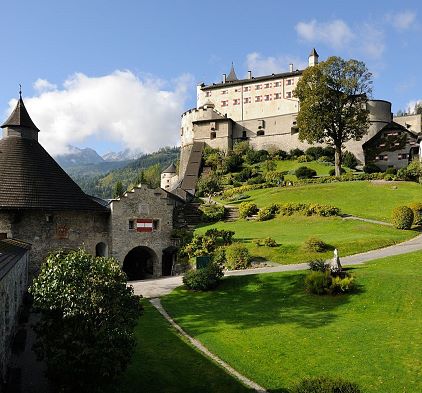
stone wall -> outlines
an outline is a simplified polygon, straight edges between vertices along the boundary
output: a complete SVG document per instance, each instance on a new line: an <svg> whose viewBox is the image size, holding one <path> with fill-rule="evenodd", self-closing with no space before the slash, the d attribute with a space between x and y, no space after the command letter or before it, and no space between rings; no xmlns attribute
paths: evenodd
<svg viewBox="0 0 422 393"><path fill-rule="evenodd" d="M36 274L42 261L50 251L63 248L68 249L75 249L82 247L95 256L96 245L102 241L110 248L108 221L108 214L76 211L48 212L25 210L27 211L4 213L0 214L0 232L7 229L8 237L25 241L32 245L31 254L31 262L29 267L30 275Z"/></svg>
<svg viewBox="0 0 422 393"><path fill-rule="evenodd" d="M146 247L154 253L155 257L153 274L156 278L162 275L162 258L163 250L172 245L171 234L173 227L173 207L179 203L176 199L160 188L153 190L144 186L140 186L127 193L119 199L112 201L111 206L111 241L112 245L111 254L114 257L123 265L124 259L129 252L136 247L141 246ZM156 226L152 232L138 232L136 229L136 219L149 219L156 220ZM129 227L129 221L134 222L134 227Z"/></svg>
<svg viewBox="0 0 422 393"><path fill-rule="evenodd" d="M11 352L11 346L15 331L20 306L22 303L23 297L26 291L28 276L28 271L29 253L27 250L23 255L18 258L10 270L2 277L0 277L0 383L5 382L7 367Z"/></svg>

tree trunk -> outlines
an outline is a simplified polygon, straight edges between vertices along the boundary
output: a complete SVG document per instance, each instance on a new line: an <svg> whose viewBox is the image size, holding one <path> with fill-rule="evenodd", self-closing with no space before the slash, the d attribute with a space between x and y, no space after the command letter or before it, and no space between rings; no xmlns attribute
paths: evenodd
<svg viewBox="0 0 422 393"><path fill-rule="evenodd" d="M335 175L340 177L341 173L342 156L341 145L340 147L336 146L335 149Z"/></svg>

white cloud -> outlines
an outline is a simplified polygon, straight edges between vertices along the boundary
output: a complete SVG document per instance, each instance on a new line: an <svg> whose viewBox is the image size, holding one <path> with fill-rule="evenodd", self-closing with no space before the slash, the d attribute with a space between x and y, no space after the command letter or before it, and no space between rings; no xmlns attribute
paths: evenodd
<svg viewBox="0 0 422 393"><path fill-rule="evenodd" d="M314 19L309 22L300 22L296 24L295 28L300 38L308 42L315 43L323 43L338 49L345 47L354 38L354 34L348 25L342 19L338 19L328 22L318 22Z"/></svg>
<svg viewBox="0 0 422 393"><path fill-rule="evenodd" d="M52 83L38 79L34 85L40 94L34 97L24 99L27 108L33 120L40 130L39 136L41 144L53 155L67 154L69 144L79 144L92 136L120 144L131 150L151 152L165 145L176 145L179 141L180 118L187 96L187 88L193 84L191 75L184 75L170 83L148 76L141 79L129 71L116 71L111 74L99 77L89 77L81 73L77 73L66 80L61 89L57 89ZM17 100L10 100L9 111L14 108Z"/></svg>
<svg viewBox="0 0 422 393"><path fill-rule="evenodd" d="M359 33L358 43L358 47L364 54L373 59L379 59L383 55L385 48L385 39L383 30L373 25L368 23L364 23L361 27Z"/></svg>
<svg viewBox="0 0 422 393"><path fill-rule="evenodd" d="M390 14L386 15L386 20L392 24L396 29L401 31L406 30L410 28L414 25L416 18L416 13L412 11L407 10L405 11L399 12L394 14Z"/></svg>
<svg viewBox="0 0 422 393"><path fill-rule="evenodd" d="M295 70L298 69L302 69L306 67L307 63L300 59L296 57L286 55L282 55L275 57L271 56L267 57L263 57L260 53L254 52L247 55L246 61L248 70L252 71L254 75L258 76L263 75L268 75L273 73L284 72L289 70L289 64L293 64Z"/></svg>

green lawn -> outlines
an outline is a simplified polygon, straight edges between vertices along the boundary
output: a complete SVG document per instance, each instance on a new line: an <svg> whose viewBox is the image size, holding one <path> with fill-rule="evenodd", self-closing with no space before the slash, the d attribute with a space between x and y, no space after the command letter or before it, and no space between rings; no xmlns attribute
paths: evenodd
<svg viewBox="0 0 422 393"><path fill-rule="evenodd" d="M373 183L368 181L358 181L354 182L343 182L327 184L317 184L293 187L273 188L249 191L246 193L252 197L247 200L257 202L259 207L265 206L272 203L303 202L326 204L333 205L340 208L344 214L345 213L362 217L386 221L390 220L391 212L394 207L416 201L422 201L422 186L416 183L410 182Z"/></svg>
<svg viewBox="0 0 422 393"><path fill-rule="evenodd" d="M353 269L361 288L357 294L333 297L321 297L306 294L303 289L304 272L292 272L225 278L217 291L205 293L192 293L179 288L163 298L163 305L183 328L243 374L274 392L281 392L304 377L325 375L347 379L358 383L366 393L422 392L422 268L422 252L375 261Z"/></svg>
<svg viewBox="0 0 422 393"><path fill-rule="evenodd" d="M153 393L160 392L172 393L179 392L187 393L208 392L212 393L217 392L240 393L250 391L229 375L225 371L198 352L187 342L179 336L170 325L148 302L144 302L145 312L141 318L136 329L137 346L135 354L130 365L115 391L120 393L131 392Z"/></svg>
<svg viewBox="0 0 422 393"><path fill-rule="evenodd" d="M287 180L293 181L297 180L296 176L293 173L296 169L302 166L305 166L315 170L318 176L328 176L330 170L334 168L334 165L329 165L331 164L315 161L300 163L296 160L277 160L277 171L287 171L292 172L284 177ZM350 170L347 168L343 168L347 171Z"/></svg>
<svg viewBox="0 0 422 393"><path fill-rule="evenodd" d="M327 218L321 217L307 217L298 215L288 217L279 216L272 220L262 222L241 220L230 222L221 222L199 228L195 232L201 234L212 227L235 231L235 239L245 242L251 253L255 257L261 257L271 261L286 264L306 262L318 258L331 258L334 247L338 249L341 256L355 254L401 242L415 236L418 232L398 230L388 226L352 220L346 220L336 217ZM316 236L331 246L331 250L324 253L309 253L303 250L303 244L310 236ZM256 246L251 240L272 237L280 246L272 248Z"/></svg>

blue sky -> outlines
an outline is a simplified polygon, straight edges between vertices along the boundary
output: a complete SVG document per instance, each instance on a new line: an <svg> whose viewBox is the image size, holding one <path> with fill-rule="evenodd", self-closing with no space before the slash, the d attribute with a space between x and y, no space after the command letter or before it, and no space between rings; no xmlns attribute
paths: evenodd
<svg viewBox="0 0 422 393"><path fill-rule="evenodd" d="M40 0L23 0L16 2L2 2L0 8L2 19L0 29L2 57L0 79L0 108L3 119L14 104L20 82L23 86L23 96L34 120L41 129L40 140L52 154L66 153L68 144L94 147L101 153L127 148L151 152L161 146L178 144L180 113L195 105L196 83L203 82L217 82L234 61L238 76L244 76L249 68L256 75L286 70L291 61L298 67L305 64L311 48L315 46L322 60L332 55L363 60L374 74L374 98L392 100L394 112L422 98L422 39L422 7L418 1L304 1L299 2L269 1L136 1L74 0L69 2Z"/></svg>

